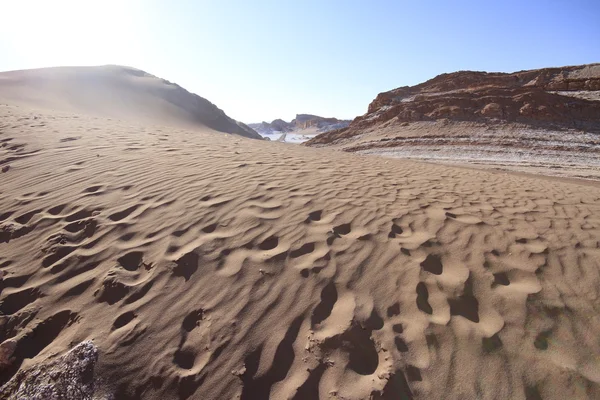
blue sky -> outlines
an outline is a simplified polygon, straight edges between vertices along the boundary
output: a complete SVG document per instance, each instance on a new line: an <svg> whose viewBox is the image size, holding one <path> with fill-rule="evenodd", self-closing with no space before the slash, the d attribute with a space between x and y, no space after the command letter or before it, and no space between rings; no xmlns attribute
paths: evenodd
<svg viewBox="0 0 600 400"><path fill-rule="evenodd" d="M269 121L275 118L292 119L297 112L351 119L365 112L370 101L380 92L425 81L440 73L460 70L513 71L544 67L600 62L600 0L546 0L496 1L428 0L398 1L278 0L273 1L249 0L194 1L124 0L87 1L73 0L20 0L3 3L3 22L0 26L0 70L9 70L64 65L122 64L136 67L176 83L210 100L232 117L245 122Z"/></svg>

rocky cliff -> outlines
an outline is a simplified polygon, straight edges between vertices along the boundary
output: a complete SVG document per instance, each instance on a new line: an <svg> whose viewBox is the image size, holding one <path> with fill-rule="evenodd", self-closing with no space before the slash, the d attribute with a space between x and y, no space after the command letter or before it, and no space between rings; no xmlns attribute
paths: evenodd
<svg viewBox="0 0 600 400"><path fill-rule="evenodd" d="M419 85L399 88L380 94L369 104L367 113L354 119L348 127L323 133L306 142L310 146L331 146L346 151L448 163L464 163L523 170L551 169L552 174L600 179L600 64L550 68L510 73L493 73L464 71L440 75Z"/></svg>
<svg viewBox="0 0 600 400"><path fill-rule="evenodd" d="M550 127L558 129L581 129L589 131L600 130L600 64L523 71L512 73L495 73L464 71L440 75L419 85L402 87L380 94L369 104L367 113L355 119L348 127L320 135L306 144L310 145L325 145L356 136L385 123L396 123L400 126L417 121L472 121L488 123L520 123L538 127Z"/></svg>

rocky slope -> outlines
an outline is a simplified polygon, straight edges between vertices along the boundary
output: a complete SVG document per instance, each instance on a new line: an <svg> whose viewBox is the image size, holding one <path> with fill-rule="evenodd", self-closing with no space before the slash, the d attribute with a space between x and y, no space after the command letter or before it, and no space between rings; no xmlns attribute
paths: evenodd
<svg viewBox="0 0 600 400"><path fill-rule="evenodd" d="M220 109L209 101L188 91L180 86L137 69L129 67L111 65L90 67L60 67L6 72L0 73L0 103L18 104L56 111L74 112L103 117L108 117L131 121L159 124L188 128L207 127L213 130L258 139L262 137L249 127L230 118Z"/></svg>
<svg viewBox="0 0 600 400"><path fill-rule="evenodd" d="M307 114L297 114L295 119L290 122L289 123L281 119L274 119L271 123L265 122L250 124L248 125L263 135L268 135L282 133L302 133L307 130L313 130L318 133L326 132L337 129L345 128L350 124L350 120L342 120L335 118L328 118Z"/></svg>
<svg viewBox="0 0 600 400"><path fill-rule="evenodd" d="M510 154L510 159L518 153L517 161L555 152L572 156L583 152L590 158L585 164L600 167L600 135L600 63L580 66L549 68L511 73L493 73L464 71L441 75L416 86L398 88L378 95L369 105L367 113L354 119L348 127L328 132L311 139L307 144L311 146L337 146L347 151L378 152L383 149L389 155L419 158L453 160L467 152L466 159L479 161L498 158L501 154ZM432 149L439 152L433 158ZM392 148L396 154L390 154Z"/></svg>

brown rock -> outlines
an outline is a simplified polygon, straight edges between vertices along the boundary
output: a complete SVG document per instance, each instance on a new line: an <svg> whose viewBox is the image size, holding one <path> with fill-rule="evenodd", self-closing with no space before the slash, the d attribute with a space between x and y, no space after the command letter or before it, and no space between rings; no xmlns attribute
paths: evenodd
<svg viewBox="0 0 600 400"><path fill-rule="evenodd" d="M524 116L533 116L535 112L535 109L533 105L529 103L526 103L520 108L519 113Z"/></svg>
<svg viewBox="0 0 600 400"><path fill-rule="evenodd" d="M378 126L392 120L399 122L448 119L454 121L489 122L500 119L506 123L518 123L541 127L551 126L558 129L581 129L600 132L600 101L590 100L589 91L600 91L600 64L585 65L524 71L512 73L495 73L464 71L440 75L430 80L412 87L402 87L380 94L369 104L367 113L355 119L348 127L324 133L308 141L306 145L325 145L372 131Z"/></svg>
<svg viewBox="0 0 600 400"><path fill-rule="evenodd" d="M17 341L11 338L6 340L0 344L0 371L10 366L13 362L15 358L13 356L17 346Z"/></svg>
<svg viewBox="0 0 600 400"><path fill-rule="evenodd" d="M481 114L487 117L496 118L502 118L503 116L503 111L501 106L497 103L489 103L481 110Z"/></svg>

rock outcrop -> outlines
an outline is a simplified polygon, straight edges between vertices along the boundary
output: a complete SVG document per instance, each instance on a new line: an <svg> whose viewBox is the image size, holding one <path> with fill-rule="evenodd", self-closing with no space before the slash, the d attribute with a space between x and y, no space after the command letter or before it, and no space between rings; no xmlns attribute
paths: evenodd
<svg viewBox="0 0 600 400"><path fill-rule="evenodd" d="M440 75L419 85L399 88L379 94L369 105L367 113L354 119L348 127L324 133L310 140L306 145L328 145L376 130L382 125L397 124L399 128L418 121L468 121L493 124L516 123L538 128L567 129L577 129L587 131L600 131L600 64L585 65L524 71L512 73L495 73L464 71Z"/></svg>
<svg viewBox="0 0 600 400"><path fill-rule="evenodd" d="M95 345L90 341L85 341L76 346L64 355L50 362L37 364L25 370L20 370L13 378L0 388L0 398L9 399L54 400L62 399L67 400L79 400L92 399L95 391L94 382L94 368L98 358L98 351Z"/></svg>

